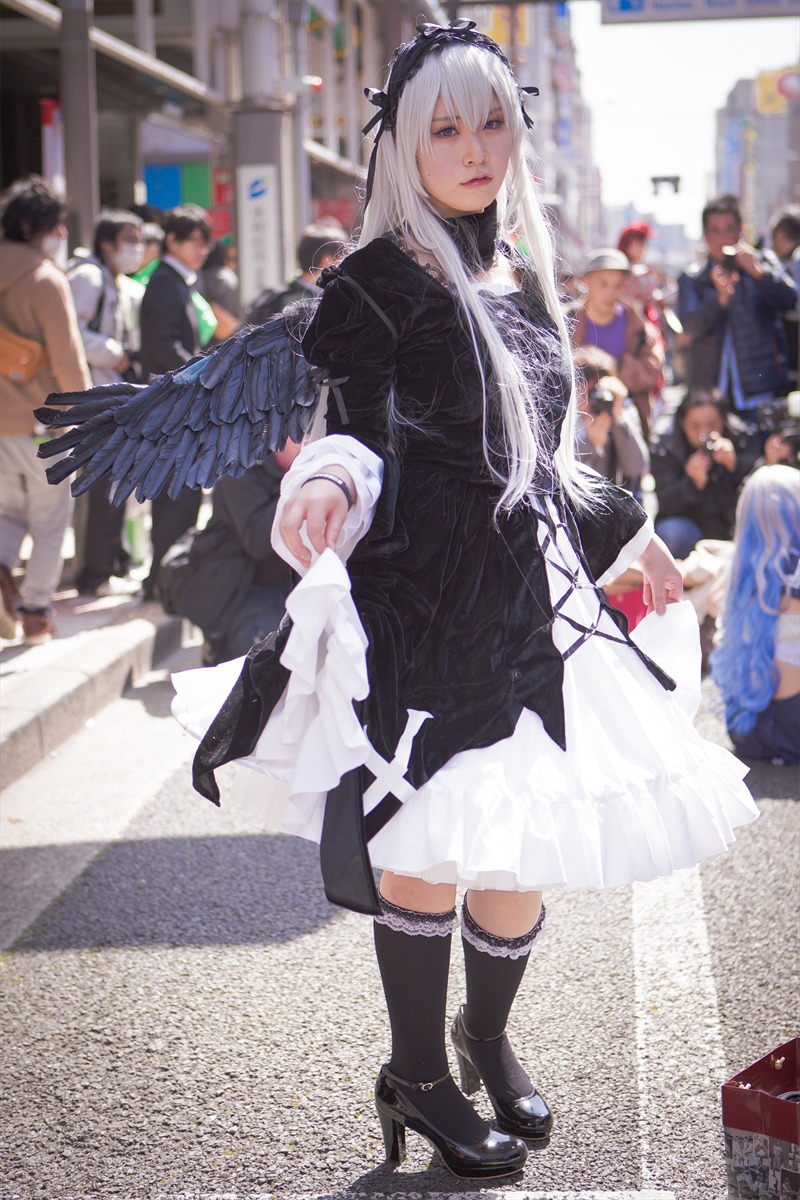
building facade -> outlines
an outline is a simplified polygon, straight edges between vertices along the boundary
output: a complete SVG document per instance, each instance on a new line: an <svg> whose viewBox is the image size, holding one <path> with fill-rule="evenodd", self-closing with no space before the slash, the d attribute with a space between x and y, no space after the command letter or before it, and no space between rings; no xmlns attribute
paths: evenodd
<svg viewBox="0 0 800 1200"><path fill-rule="evenodd" d="M277 286L294 271L294 247L303 226L319 215L337 216L349 228L359 207L354 185L363 175L368 148L359 132L369 112L362 88L374 84L397 45L412 35L419 7L410 0L316 0L139 0L0 0L0 188L31 172L43 173L68 194L72 206L70 244L87 244L99 206L137 206L152 217L180 203L194 202L209 210L216 235L233 237L238 244L245 300L265 286ZM429 0L424 6L429 19L446 21L445 7Z"/></svg>
<svg viewBox="0 0 800 1200"><path fill-rule="evenodd" d="M716 193L732 193L740 198L746 234L752 241L768 232L771 218L783 205L800 203L800 171L797 164L800 151L800 68L788 67L783 71L762 72L756 79L738 81L728 96L725 107L717 112L716 153Z"/></svg>
<svg viewBox="0 0 800 1200"><path fill-rule="evenodd" d="M458 15L472 18L503 46L523 83L538 85L541 95L530 100L540 189L557 231L561 257L568 266L576 264L586 246L597 244L601 222L600 177L592 162L590 115L581 95L567 4L461 4L411 0L7 0L0 0L0 187L29 172L41 172L68 194L72 208L70 246L88 243L99 206L135 207L153 218L180 203L194 202L209 210L216 237L229 236L237 243L244 301L265 287L277 286L294 271L294 248L304 224L328 214L350 228L358 217L358 188L370 149L360 130L372 112L363 95L364 86L380 83L395 47L412 35L418 15L442 23Z"/></svg>

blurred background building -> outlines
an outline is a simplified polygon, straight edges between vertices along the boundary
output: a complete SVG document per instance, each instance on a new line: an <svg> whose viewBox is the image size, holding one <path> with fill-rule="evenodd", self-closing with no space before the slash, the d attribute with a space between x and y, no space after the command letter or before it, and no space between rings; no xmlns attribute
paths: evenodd
<svg viewBox="0 0 800 1200"><path fill-rule="evenodd" d="M72 241L87 244L99 205L148 206L158 211L191 201L210 210L216 237L231 235L238 246L245 293L279 284L294 268L294 248L300 229L319 214L338 216L349 227L358 210L354 187L365 161L360 131L368 111L362 88L374 80L397 44L412 34L417 6L403 2L382 4L361 0L151 0L0 0L0 184L37 170L65 188L73 207ZM431 20L447 20L441 3L426 4Z"/></svg>
<svg viewBox="0 0 800 1200"><path fill-rule="evenodd" d="M601 171L593 159L591 115L582 95L567 3L465 4L429 0L92 0L0 0L0 186L35 170L66 190L72 206L71 246L88 243L99 205L135 207L150 217L189 200L209 210L216 237L230 237L237 245L243 297L248 300L263 288L277 286L294 271L294 249L300 230L311 220L330 214L350 228L358 219L357 181L363 177L369 147L359 132L373 111L363 96L363 87L380 83L395 46L412 35L419 14L439 23L468 15L503 46L523 83L538 85L541 95L528 101L539 160L539 182L558 234L562 259L577 267L587 249L615 241L622 224L648 214L603 210ZM727 149L718 174L746 196L747 170L778 172L788 152L780 137L789 137L792 113L760 113L757 82L747 82L721 127L719 144ZM653 245L653 252L685 257L685 241L677 228ZM781 186L759 192L759 203L774 205Z"/></svg>
<svg viewBox="0 0 800 1200"><path fill-rule="evenodd" d="M746 228L750 236L768 227L771 216L782 206L800 203L800 173L797 168L800 157L800 67L794 65L780 71L763 71L755 79L739 80L729 94L726 105L717 115L716 164L716 191L740 195Z"/></svg>

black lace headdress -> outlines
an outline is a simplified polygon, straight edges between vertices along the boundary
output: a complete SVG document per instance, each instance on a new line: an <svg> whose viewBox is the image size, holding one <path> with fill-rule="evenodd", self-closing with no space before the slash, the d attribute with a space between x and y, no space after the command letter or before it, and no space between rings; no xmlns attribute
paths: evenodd
<svg viewBox="0 0 800 1200"><path fill-rule="evenodd" d="M389 77L385 90L364 88L365 96L379 110L361 131L365 136L378 124L367 173L365 206L371 197L378 144L384 132L395 132L399 100L406 83L416 74L428 54L441 52L444 47L458 42L483 48L499 58L512 76L518 89L523 119L527 128L531 128L534 123L524 108L523 95L539 95L539 89L535 87L524 87L517 81L510 64L500 47L492 39L478 31L474 21L462 18L444 26L421 21L417 23L417 36L396 50L391 63Z"/></svg>

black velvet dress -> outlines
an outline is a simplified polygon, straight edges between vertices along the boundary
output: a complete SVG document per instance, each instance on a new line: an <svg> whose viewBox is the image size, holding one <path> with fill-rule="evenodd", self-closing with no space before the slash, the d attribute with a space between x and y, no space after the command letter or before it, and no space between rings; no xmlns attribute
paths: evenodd
<svg viewBox="0 0 800 1200"><path fill-rule="evenodd" d="M357 439L383 462L383 485L371 526L347 562L353 600L366 636L369 692L358 711L371 746L390 762L412 709L431 714L414 737L405 778L418 790L462 752L494 746L512 737L524 710L537 716L555 752L580 752L565 718L564 687L565 659L589 640L612 639L656 692L668 699L673 680L629 639L624 615L608 608L603 591L593 586L647 522L643 510L629 494L609 484L592 511L577 511L558 488L551 460L539 469L529 499L506 514L494 513L501 490L484 453L484 401L474 351L451 291L392 239L384 236L357 251L322 276L323 298L301 344L308 361L324 369L333 388L327 411L327 432ZM252 755L290 676L279 660L289 636L288 623L273 640L252 650L233 689L202 740L195 764L195 786L213 800L218 797L212 771L222 763ZM531 271L515 261L520 291L491 298L499 328L525 357L537 387L539 410L556 446L569 397L569 373L556 327L546 310ZM569 619L573 641L567 652L554 641L554 597L545 560L558 536L568 542L575 557L558 566L569 590L576 585L590 588L594 614L589 621ZM367 835L390 827L401 803L390 793L367 818ZM487 380L487 439L490 457L500 460L495 383Z"/></svg>

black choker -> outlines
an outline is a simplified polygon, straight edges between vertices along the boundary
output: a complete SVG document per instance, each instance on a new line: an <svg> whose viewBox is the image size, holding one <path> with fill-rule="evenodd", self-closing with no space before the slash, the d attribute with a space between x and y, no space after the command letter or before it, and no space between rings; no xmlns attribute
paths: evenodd
<svg viewBox="0 0 800 1200"><path fill-rule="evenodd" d="M470 273L474 273L489 269L494 262L497 245L497 204L495 200L483 212L454 218L442 219L442 222L456 246L465 266Z"/></svg>

